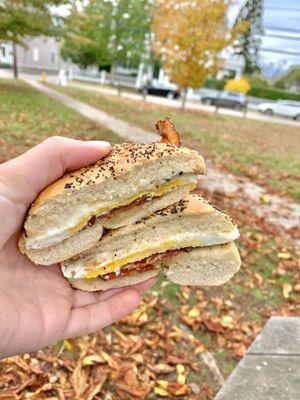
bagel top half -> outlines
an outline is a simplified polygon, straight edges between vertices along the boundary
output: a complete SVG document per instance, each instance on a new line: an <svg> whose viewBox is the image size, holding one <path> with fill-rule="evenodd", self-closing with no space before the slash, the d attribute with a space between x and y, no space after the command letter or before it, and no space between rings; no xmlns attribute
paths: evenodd
<svg viewBox="0 0 300 400"><path fill-rule="evenodd" d="M115 145L106 157L92 165L67 174L53 183L41 192L32 205L26 218L24 226L24 244L26 248L31 249L46 248L67 238L84 228L92 217L107 214L113 209L127 205L144 196L160 196L174 188L197 182L197 175L204 173L204 160L197 152L186 148L179 148L174 145L166 143L153 143L151 144L127 144Z"/></svg>

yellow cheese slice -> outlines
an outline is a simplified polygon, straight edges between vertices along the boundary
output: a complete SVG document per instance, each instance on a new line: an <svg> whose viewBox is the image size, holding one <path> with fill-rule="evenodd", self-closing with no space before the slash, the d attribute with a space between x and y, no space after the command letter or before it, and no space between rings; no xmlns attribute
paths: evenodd
<svg viewBox="0 0 300 400"><path fill-rule="evenodd" d="M143 259L150 256L150 255L162 252L169 250L175 246L176 242L174 241L170 241L158 246L147 249L130 255L108 263L104 266L100 266L95 268L91 271L85 274L83 278L94 278L100 275L102 275L119 270L123 266Z"/></svg>

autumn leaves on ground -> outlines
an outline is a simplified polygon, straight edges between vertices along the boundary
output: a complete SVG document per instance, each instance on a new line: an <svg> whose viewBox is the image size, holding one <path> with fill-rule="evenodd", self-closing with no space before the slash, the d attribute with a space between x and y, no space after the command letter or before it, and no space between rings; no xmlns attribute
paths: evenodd
<svg viewBox="0 0 300 400"><path fill-rule="evenodd" d="M96 335L63 342L34 354L10 358L0 363L0 399L126 399L130 400L168 398L197 399L213 399L224 377L226 378L271 315L300 315L298 298L300 293L299 266L295 252L281 228L253 215L250 209L243 206L233 208L226 194L218 192L204 192L201 188L197 189L217 206L228 211L240 228L241 237L238 243L243 261L241 271L226 285L216 288L202 288L182 287L161 281L148 293L137 311L122 321ZM183 135L184 144L194 148L213 161L215 167L242 175L246 174L279 194L296 198L299 166L299 134L295 129L225 117L164 109L119 98L107 97L73 90L72 94L102 109L147 129L153 129L156 119L169 115ZM109 131L86 120L74 112L36 92L24 84L0 80L0 162L4 161L24 151L46 137L56 134L86 139L107 139L115 143L119 139ZM279 138L284 132L284 142Z"/></svg>

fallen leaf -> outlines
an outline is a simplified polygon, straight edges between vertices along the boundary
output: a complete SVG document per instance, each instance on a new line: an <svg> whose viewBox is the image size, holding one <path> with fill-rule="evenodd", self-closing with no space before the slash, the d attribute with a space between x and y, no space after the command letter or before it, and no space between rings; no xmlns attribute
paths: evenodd
<svg viewBox="0 0 300 400"><path fill-rule="evenodd" d="M154 365L152 368L153 371L157 374L168 374L174 371L175 369L175 367L173 366L167 365L169 364L159 363L161 364Z"/></svg>
<svg viewBox="0 0 300 400"><path fill-rule="evenodd" d="M185 372L185 368L184 365L180 364L179 364L177 365L176 366L176 367L178 374L181 374Z"/></svg>
<svg viewBox="0 0 300 400"><path fill-rule="evenodd" d="M64 340L63 343L64 348L68 351L71 352L73 352L73 346L70 341L66 340Z"/></svg>
<svg viewBox="0 0 300 400"><path fill-rule="evenodd" d="M290 254L286 252L281 252L277 254L278 258L281 259L286 259L286 260L291 258L291 254Z"/></svg>
<svg viewBox="0 0 300 400"><path fill-rule="evenodd" d="M164 389L166 389L168 385L168 381L162 380L157 380L157 382L161 388L162 387Z"/></svg>
<svg viewBox="0 0 300 400"><path fill-rule="evenodd" d="M199 317L200 315L200 311L199 309L194 307L194 308L191 309L188 313L188 317L193 318Z"/></svg>
<svg viewBox="0 0 300 400"><path fill-rule="evenodd" d="M168 391L167 391L164 389L160 387L154 387L154 393L162 397L169 397L169 395Z"/></svg>
<svg viewBox="0 0 300 400"><path fill-rule="evenodd" d="M198 345L195 349L194 354L198 355L199 354L203 353L205 350L205 346L202 344Z"/></svg>
<svg viewBox="0 0 300 400"><path fill-rule="evenodd" d="M224 327L229 329L233 329L234 327L234 323L233 318L229 315L223 315L221 318L221 325Z"/></svg>
<svg viewBox="0 0 300 400"><path fill-rule="evenodd" d="M82 365L84 366L93 365L98 363L102 363L106 361L99 355L95 354L93 355L85 356L82 361Z"/></svg>
<svg viewBox="0 0 300 400"><path fill-rule="evenodd" d="M270 200L269 196L265 195L262 195L260 199L262 204L270 204Z"/></svg>
<svg viewBox="0 0 300 400"><path fill-rule="evenodd" d="M283 282L282 289L283 296L286 300L287 299L292 291L292 286L291 284L287 282Z"/></svg>
<svg viewBox="0 0 300 400"><path fill-rule="evenodd" d="M107 375L103 375L101 380L93 389L92 387L88 394L87 392L84 397L85 400L93 400L96 395L100 393L104 384L107 379L108 376Z"/></svg>
<svg viewBox="0 0 300 400"><path fill-rule="evenodd" d="M294 291L299 292L300 292L300 282L299 284L295 284L294 287Z"/></svg>
<svg viewBox="0 0 300 400"><path fill-rule="evenodd" d="M140 364L143 364L144 362L144 358L142 354L133 354L131 357L133 360Z"/></svg>
<svg viewBox="0 0 300 400"><path fill-rule="evenodd" d="M188 394L189 393L189 389L187 385L185 384L181 384L177 382L170 382L168 385L167 390L171 395L176 396L184 396Z"/></svg>

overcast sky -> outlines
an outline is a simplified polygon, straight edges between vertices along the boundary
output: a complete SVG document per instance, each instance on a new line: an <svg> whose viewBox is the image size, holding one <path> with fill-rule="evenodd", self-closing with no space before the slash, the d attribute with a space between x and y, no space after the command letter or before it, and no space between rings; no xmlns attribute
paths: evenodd
<svg viewBox="0 0 300 400"><path fill-rule="evenodd" d="M300 0L264 0L264 7L265 7L263 20L264 30L266 35L262 37L262 43L261 60L264 64L268 63L286 65L286 69L292 65L300 65ZM229 12L229 20L232 22L235 18L240 8L245 1L246 0L235 0L233 5ZM59 9L61 14L68 14L68 7L64 6ZM293 52L299 53L297 55L280 53L280 51ZM270 50L274 50L279 53L264 51L263 49ZM278 36L284 36L284 38L278 38Z"/></svg>
<svg viewBox="0 0 300 400"><path fill-rule="evenodd" d="M263 20L264 30L266 35L262 37L261 54L261 60L265 63L284 64L288 67L292 65L300 65L300 0L265 0L264 5L264 16ZM237 0L230 13L230 19L232 19L237 13L239 9L244 2L243 0ZM298 53L298 55L280 53L280 51L293 52ZM278 51L278 53L265 51L263 49L273 50ZM284 36L284 38L274 37L276 36Z"/></svg>

